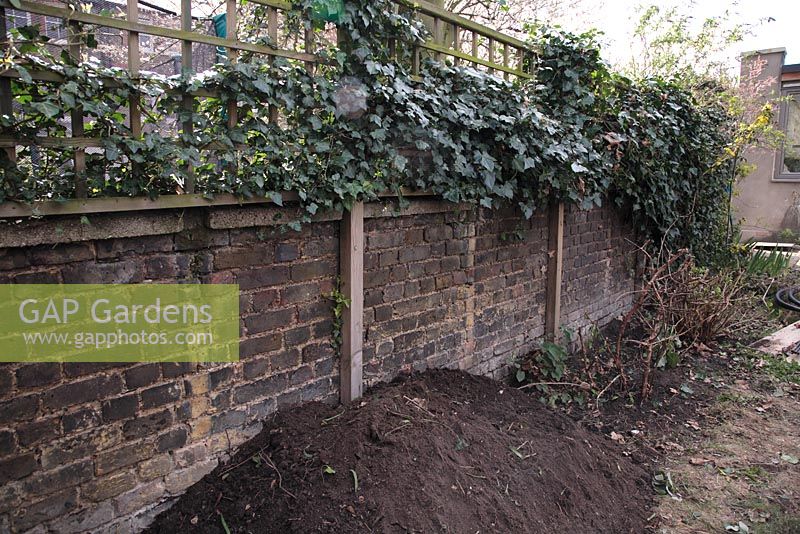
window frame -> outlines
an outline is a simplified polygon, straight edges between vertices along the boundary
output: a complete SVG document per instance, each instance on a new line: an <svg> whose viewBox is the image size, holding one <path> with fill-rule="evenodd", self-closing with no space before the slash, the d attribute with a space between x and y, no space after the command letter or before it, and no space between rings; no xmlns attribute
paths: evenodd
<svg viewBox="0 0 800 534"><path fill-rule="evenodd" d="M788 128L789 100L793 99L800 105L800 86L782 88L781 94L782 100L780 106L780 110L779 125L780 131L786 134ZM780 182L800 182L800 172L783 172L785 152L785 140L776 151L773 181Z"/></svg>

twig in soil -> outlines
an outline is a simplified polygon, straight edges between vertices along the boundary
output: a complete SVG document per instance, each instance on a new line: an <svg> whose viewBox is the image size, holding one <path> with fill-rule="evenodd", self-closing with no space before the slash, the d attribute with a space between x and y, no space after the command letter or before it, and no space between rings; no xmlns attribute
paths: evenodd
<svg viewBox="0 0 800 534"><path fill-rule="evenodd" d="M422 406L414 399L412 399L404 395L404 399L405 399L417 408L422 411L426 413L432 417L436 417L435 415L426 408Z"/></svg>
<svg viewBox="0 0 800 534"><path fill-rule="evenodd" d="M538 382L536 383L529 383L524 385L516 388L520 390L542 385L547 386L568 386L580 388L586 387L581 384L578 384L570 382Z"/></svg>
<svg viewBox="0 0 800 534"><path fill-rule="evenodd" d="M597 396L595 406L596 404L596 409L600 410L599 409L600 402L602 397L610 388L621 376L622 375L618 375L613 379L599 392Z"/></svg>
<svg viewBox="0 0 800 534"><path fill-rule="evenodd" d="M259 456L264 449L264 447L251 456L236 464L224 470L219 476L221 478L230 472L245 464L250 461L257 456Z"/></svg>
<svg viewBox="0 0 800 534"><path fill-rule="evenodd" d="M328 424L332 421L338 418L344 414L346 410L342 410L342 412L328 418L322 420L322 426L324 426Z"/></svg>
<svg viewBox="0 0 800 534"><path fill-rule="evenodd" d="M267 454L265 458L265 456L259 452L259 456L275 471L278 477L278 485L281 490L289 496L296 500L298 499L294 494L282 487L282 476L280 472L277 467L271 459L271 457Z"/></svg>
<svg viewBox="0 0 800 534"><path fill-rule="evenodd" d="M398 426L388 431L387 431L385 435L387 436L393 433L409 426L411 426L411 422L409 421L410 422L405 422Z"/></svg>

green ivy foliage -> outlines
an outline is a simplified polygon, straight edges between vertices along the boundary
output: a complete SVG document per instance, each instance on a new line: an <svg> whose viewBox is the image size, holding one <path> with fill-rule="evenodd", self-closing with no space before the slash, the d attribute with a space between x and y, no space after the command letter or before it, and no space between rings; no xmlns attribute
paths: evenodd
<svg viewBox="0 0 800 534"><path fill-rule="evenodd" d="M425 61L420 78L411 77L410 46L428 37L425 28L406 14L394 12L390 0L349 0L339 25L341 47L323 51L328 61L310 74L304 65L285 60L220 63L209 72L168 78L151 74L135 80L123 71L48 56L43 45L31 50L30 42L44 40L29 28L26 43L3 61L22 75L12 86L17 104L13 117L0 117L3 133L27 139L67 136L63 118L78 108L91 120L85 135L103 139L103 150L87 150L87 178L91 196L154 196L180 192L193 169L197 191L210 196L225 192L245 197L266 196L281 204L281 191L297 192L307 220L321 209L348 209L354 201L375 199L379 193L409 187L428 190L452 202L471 202L487 208L516 204L528 218L552 201L565 201L586 209L610 200L627 209L642 236L674 247L691 246L701 258L720 249L731 164L724 149L730 144L729 118L721 107L700 106L687 91L660 79L637 83L607 71L591 34L572 35L540 27L532 29L530 42L537 52L533 82L509 81L471 68ZM73 193L71 151L36 146L21 149L16 166L4 160L0 201L69 198ZM142 94L145 134L132 139L124 115L130 97ZM31 68L62 74L64 84L31 83ZM229 103L237 105L238 121L232 129L227 123ZM218 94L216 98L200 97L187 109L185 93ZM281 110L277 125L269 122L271 108ZM312 0L297 2L298 13L309 8ZM194 130L183 132L181 125L190 119Z"/></svg>

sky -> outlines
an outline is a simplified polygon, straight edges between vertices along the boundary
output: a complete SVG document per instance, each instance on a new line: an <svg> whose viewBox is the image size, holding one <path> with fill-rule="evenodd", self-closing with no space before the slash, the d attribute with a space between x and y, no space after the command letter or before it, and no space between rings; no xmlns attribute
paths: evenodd
<svg viewBox="0 0 800 534"><path fill-rule="evenodd" d="M728 53L732 64L736 63L736 59L742 52L774 48L787 48L786 64L800 63L800 0L741 0L737 2L729 0L699 0L690 8L686 7L689 2L676 2L672 0L602 0L597 2L597 9L592 11L586 20L572 22L570 29L584 29L593 26L603 31L605 35L600 39L604 46L604 57L612 63L616 63L630 56L631 50L630 46L633 30L639 17L638 6L654 4L665 7L679 5L684 12L689 12L700 21L708 17L722 15L726 10L731 12L731 21L756 25L752 28L753 34L746 37L745 41L732 46Z"/></svg>
<svg viewBox="0 0 800 534"><path fill-rule="evenodd" d="M634 26L638 20L639 5L682 6L681 10L691 11L699 22L708 17L721 15L728 9L731 13L731 21L753 24L753 35L748 36L745 41L732 47L728 54L732 67L738 63L737 58L742 52L773 48L787 48L786 64L800 63L800 0L696 0L690 8L690 2L684 0L587 0L588 12L585 16L569 18L560 22L569 30L585 30L595 26L606 34L601 40L604 46L604 57L613 64L623 62L631 53L630 45ZM180 0L150 0L151 2L177 11L180 5ZM222 0L194 0L193 5L212 4L225 5Z"/></svg>

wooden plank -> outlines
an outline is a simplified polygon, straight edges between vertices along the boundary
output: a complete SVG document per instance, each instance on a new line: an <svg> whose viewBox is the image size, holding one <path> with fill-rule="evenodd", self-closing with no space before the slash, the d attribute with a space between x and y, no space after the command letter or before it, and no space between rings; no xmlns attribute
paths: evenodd
<svg viewBox="0 0 800 534"><path fill-rule="evenodd" d="M558 341L560 337L561 315L561 292L563 269L563 244L564 222L564 202L552 202L548 211L548 253L545 320L545 335L547 339Z"/></svg>
<svg viewBox="0 0 800 534"><path fill-rule="evenodd" d="M462 47L461 36L461 29L457 24L453 24L451 29L453 33L453 47L455 51L462 52L461 47ZM460 56L454 56L454 65L459 66L461 62Z"/></svg>
<svg viewBox="0 0 800 534"><path fill-rule="evenodd" d="M273 45L277 47L278 33L278 10L270 6L267 11L268 19L268 36ZM271 124L277 124L278 118L278 108L274 105L269 105L269 119ZM272 62L274 58L270 58L270 62Z"/></svg>
<svg viewBox="0 0 800 534"><path fill-rule="evenodd" d="M309 61L322 62L321 58L303 53L284 50L262 45L237 41L232 45L227 39L195 32L175 29L139 23L135 23L125 20L67 9L27 0L20 0L21 9L31 13L60 18L67 20L117 29L125 31L134 31L141 33L178 40L186 40L196 43L200 43L223 47L232 46L239 50L303 61ZM9 0L0 0L0 7L13 8Z"/></svg>
<svg viewBox="0 0 800 534"><path fill-rule="evenodd" d="M86 153L84 148L77 146L74 150L74 169L75 175L74 179L75 195L78 198L86 198L88 194L86 175ZM68 26L68 52L73 61L78 65L81 61L81 28L78 22L69 21ZM81 109L79 106L70 111L71 121L71 137L83 138L85 134L84 117Z"/></svg>
<svg viewBox="0 0 800 534"><path fill-rule="evenodd" d="M193 53L191 40L186 39L181 41L181 56L182 72L184 76L189 75L193 70ZM184 137L193 137L193 122L191 117L194 112L195 101L193 97L186 95L183 100L183 108L186 113L189 113L189 119L183 121L182 126ZM192 29L191 0L181 0L181 29L189 33ZM194 193L195 187L194 179L195 179L193 166L187 163L187 175L184 187L185 192L188 194Z"/></svg>
<svg viewBox="0 0 800 534"><path fill-rule="evenodd" d="M509 46L505 43L503 46L503 65L506 69L510 69L509 60ZM504 70L504 79L509 80L509 74L508 70Z"/></svg>
<svg viewBox="0 0 800 534"><path fill-rule="evenodd" d="M237 38L238 25L237 8L237 0L226 0L226 32L227 38L234 44ZM238 121L238 108L236 100L228 103L228 128L235 128ZM228 47L227 51L228 55L228 59L232 64L237 62L238 58L238 50L233 47Z"/></svg>
<svg viewBox="0 0 800 534"><path fill-rule="evenodd" d="M141 56L140 55L140 40L139 33L135 31L128 31L128 70L132 78L139 77ZM133 93L130 98L129 104L130 110L129 121L131 132L133 137L140 137L142 133L141 114L141 96L137 93ZM139 11L138 4L138 0L127 0L127 15L128 21L134 22L138 22Z"/></svg>
<svg viewBox="0 0 800 534"><path fill-rule="evenodd" d="M438 45L444 47L443 38L442 23L441 19L437 17L433 17L433 29L432 33L434 42ZM434 59L437 61L441 61L442 56L441 52L436 51L434 54Z"/></svg>
<svg viewBox="0 0 800 534"><path fill-rule="evenodd" d="M48 216L154 210L217 206L239 205L272 203L271 197L241 198L231 194L220 194L210 197L200 194L164 195L152 200L145 197L110 197L81 199L37 201L32 203L9 201L0 203L0 218L18 218L34 216ZM433 197L432 192L404 189L400 191L403 197ZM299 194L292 192L282 192L283 203L295 202L299 200ZM397 193L389 191L379 194L380 198L397 198Z"/></svg>
<svg viewBox="0 0 800 534"><path fill-rule="evenodd" d="M443 53L461 58L469 62L485 66L497 70L503 71L522 78L533 79L533 76L522 71L508 67L508 68L498 63L492 63L479 57L455 51L455 50L435 44L431 42L428 42L421 45L421 48L432 50L436 50Z"/></svg>
<svg viewBox="0 0 800 534"><path fill-rule="evenodd" d="M350 300L350 306L345 309L343 316L340 367L340 398L342 403L348 403L361 397L363 389L363 321L364 273L364 202L356 202L350 212L343 214L340 233L340 269L343 295Z"/></svg>
<svg viewBox="0 0 800 534"><path fill-rule="evenodd" d="M0 115L5 115L11 117L13 114L13 98L11 86L11 80L7 78L0 78ZM7 46L7 25L6 12L5 8L0 7L0 56L3 56ZM6 157L9 162L16 162L16 146L5 147Z"/></svg>
<svg viewBox="0 0 800 534"><path fill-rule="evenodd" d="M493 75L496 69L492 66L496 64L494 60L495 56L495 39L490 37L488 41L488 60L490 64L489 73Z"/></svg>
<svg viewBox="0 0 800 534"><path fill-rule="evenodd" d="M492 29L484 25L475 22L469 19L455 14L444 8L435 5L425 0L392 0L395 2L408 7L427 15L439 17L444 21L448 23L454 23L467 30L476 32L486 37L492 38L496 41L502 43L506 43L513 46L526 49L530 49L529 45L525 42Z"/></svg>

